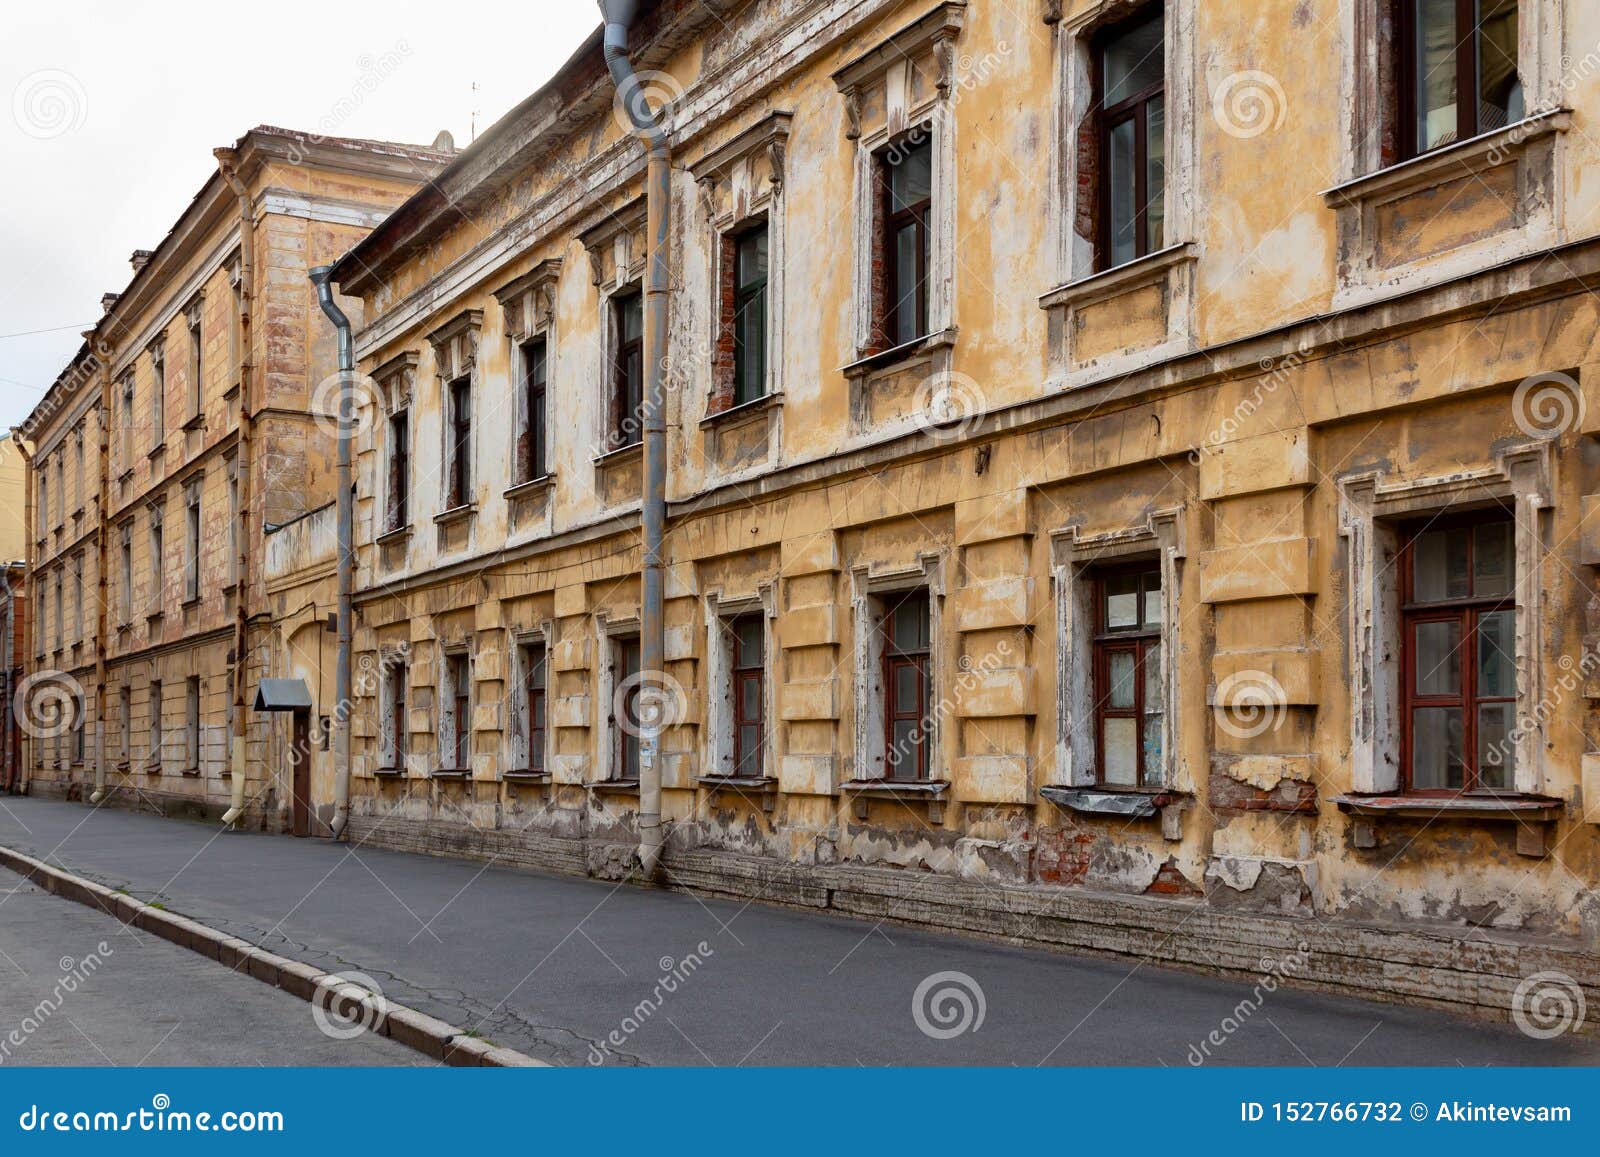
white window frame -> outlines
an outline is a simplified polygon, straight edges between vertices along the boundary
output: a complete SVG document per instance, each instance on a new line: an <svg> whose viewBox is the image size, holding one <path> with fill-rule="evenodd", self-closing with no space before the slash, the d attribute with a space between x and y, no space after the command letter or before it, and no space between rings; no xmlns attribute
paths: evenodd
<svg viewBox="0 0 1600 1157"><path fill-rule="evenodd" d="M1162 751L1157 788L1192 791L1193 782L1183 755L1182 703L1179 681L1184 636L1180 592L1186 548L1185 508L1177 507L1152 512L1142 524L1087 536L1075 525L1051 533L1052 565L1057 634L1055 758L1046 785L1091 789L1097 787L1093 660L1094 652L1096 571L1103 566L1145 558L1158 560L1162 586L1161 673L1163 698Z"/></svg>
<svg viewBox="0 0 1600 1157"><path fill-rule="evenodd" d="M379 671L378 706L379 730L379 766L385 769L394 769L406 774L411 759L410 744L401 740L402 736L409 737L407 715L412 698L409 683L408 649L403 646L380 646L378 655ZM397 714L394 710L394 692L397 679L401 683L405 693L406 708Z"/></svg>
<svg viewBox="0 0 1600 1157"><path fill-rule="evenodd" d="M553 695L553 624L548 620L532 628L507 630L507 640L511 665L511 676L506 685L506 723L503 749L504 767L511 772L527 773L531 767L531 720L528 713L526 688L528 651L535 648L542 649L544 656L545 733L542 765L545 776L552 772L554 756Z"/></svg>
<svg viewBox="0 0 1600 1157"><path fill-rule="evenodd" d="M476 700L475 676L471 639L444 645L439 648L436 715L438 720L438 740L434 757L435 770L472 771L471 716ZM457 719L455 699L455 684L451 677L451 667L458 659L465 663L467 691L467 719ZM457 767L454 761L462 727L466 727L468 764L465 769ZM445 763L442 756L449 753L453 762Z"/></svg>

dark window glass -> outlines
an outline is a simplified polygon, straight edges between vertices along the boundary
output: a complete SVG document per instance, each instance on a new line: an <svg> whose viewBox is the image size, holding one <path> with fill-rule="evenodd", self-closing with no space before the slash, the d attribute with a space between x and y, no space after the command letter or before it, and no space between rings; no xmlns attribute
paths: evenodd
<svg viewBox="0 0 1600 1157"><path fill-rule="evenodd" d="M387 530L397 530L409 524L409 489L410 475L409 452L409 416L407 411L401 410L391 416L389 422L389 474Z"/></svg>
<svg viewBox="0 0 1600 1157"><path fill-rule="evenodd" d="M1158 250L1164 245L1164 16L1160 5L1129 22L1117 26L1103 35L1097 55L1102 159L1099 267L1111 268Z"/></svg>
<svg viewBox="0 0 1600 1157"><path fill-rule="evenodd" d="M452 656L449 661L449 685L446 690L453 698L452 768L459 770L467 769L471 767L470 747L471 721L470 682L470 666L467 656Z"/></svg>
<svg viewBox="0 0 1600 1157"><path fill-rule="evenodd" d="M1494 130L1521 119L1525 115L1524 96L1518 72L1518 0L1401 0L1402 129L1407 155L1416 155Z"/></svg>
<svg viewBox="0 0 1600 1157"><path fill-rule="evenodd" d="M740 235L735 244L734 329L734 403L739 404L764 396L766 392L766 352L768 260L768 229L763 224Z"/></svg>
<svg viewBox="0 0 1600 1157"><path fill-rule="evenodd" d="M404 768L407 751L406 688L406 672L403 663L395 661L389 681L391 727L389 738L389 767Z"/></svg>
<svg viewBox="0 0 1600 1157"><path fill-rule="evenodd" d="M545 766L546 732L546 671L545 650L541 645L526 649L524 662L528 737L528 771L543 771Z"/></svg>
<svg viewBox="0 0 1600 1157"><path fill-rule="evenodd" d="M613 697L615 702L617 689L627 688L615 708L619 713L613 720L614 744L612 778L624 782L637 781L639 777L641 724L639 717L640 683L637 678L640 668L640 644L637 638L618 639L614 644Z"/></svg>
<svg viewBox="0 0 1600 1157"><path fill-rule="evenodd" d="M613 306L617 343L613 369L611 448L616 449L641 443L643 430L644 366L642 296L636 292L614 298Z"/></svg>
<svg viewBox="0 0 1600 1157"><path fill-rule="evenodd" d="M734 775L757 778L763 774L763 746L765 739L764 691L765 671L765 636L763 620L758 616L746 616L729 624L733 651L734 743Z"/></svg>
<svg viewBox="0 0 1600 1157"><path fill-rule="evenodd" d="M524 398L523 428L518 440L519 481L530 481L544 476L547 471L546 446L547 348L546 339L539 337L523 346Z"/></svg>
<svg viewBox="0 0 1600 1157"><path fill-rule="evenodd" d="M926 335L928 324L928 255L932 184L932 144L926 128L915 129L904 143L894 145L882 154L885 206L885 233L882 244L886 289L885 329L890 342L897 346Z"/></svg>
<svg viewBox="0 0 1600 1157"><path fill-rule="evenodd" d="M1404 539L1401 555L1404 606L1402 625L1404 764L1408 789L1425 793L1505 792L1514 789L1515 671L1515 605L1513 589L1513 522L1499 510L1486 515L1435 521L1415 529Z"/></svg>
<svg viewBox="0 0 1600 1157"><path fill-rule="evenodd" d="M931 722L928 715L931 698L931 613L928 593L920 590L893 597L885 607L883 622L886 708L886 778L901 780L928 780L931 748Z"/></svg>
<svg viewBox="0 0 1600 1157"><path fill-rule="evenodd" d="M450 387L451 409L451 449L448 506L452 508L468 504L471 499L471 458L472 436L471 385L470 377L461 377L452 382Z"/></svg>
<svg viewBox="0 0 1600 1157"><path fill-rule="evenodd" d="M1160 648L1162 613L1160 569L1145 564L1104 571L1096 580L1097 625L1094 646L1093 676L1096 711L1096 769L1098 782L1105 787L1129 789L1159 785L1163 739L1163 685Z"/></svg>

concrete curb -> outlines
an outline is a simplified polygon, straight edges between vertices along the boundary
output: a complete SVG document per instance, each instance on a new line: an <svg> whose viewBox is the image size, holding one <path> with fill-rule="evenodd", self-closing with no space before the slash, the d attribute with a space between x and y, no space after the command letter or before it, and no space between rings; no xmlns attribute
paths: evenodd
<svg viewBox="0 0 1600 1157"><path fill-rule="evenodd" d="M143 902L67 872L14 849L0 846L0 863L51 894L94 908L124 923L212 959L234 971L280 989L307 1002L318 1005L324 992L330 997L328 1004L339 1007L343 994L360 992L339 975L278 955L222 933L189 918ZM547 1063L510 1049L495 1046L441 1020L384 998L369 1029L450 1066L517 1067L550 1067Z"/></svg>

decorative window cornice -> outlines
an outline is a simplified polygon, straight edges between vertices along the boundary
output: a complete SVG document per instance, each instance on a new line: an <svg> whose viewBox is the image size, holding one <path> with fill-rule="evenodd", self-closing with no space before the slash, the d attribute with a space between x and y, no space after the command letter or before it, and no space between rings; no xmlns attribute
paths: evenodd
<svg viewBox="0 0 1600 1157"><path fill-rule="evenodd" d="M532 270L494 290L494 296L503 309L506 335L514 341L523 341L537 333L549 329L555 316L556 291L563 264L562 258L554 258L539 262Z"/></svg>
<svg viewBox="0 0 1600 1157"><path fill-rule="evenodd" d="M483 313L482 309L468 309L462 311L427 335L427 340L433 349L438 376L446 382L473 372L476 364Z"/></svg>
<svg viewBox="0 0 1600 1157"><path fill-rule="evenodd" d="M416 351L404 351L389 359L376 368L372 376L377 384L387 410L391 413L408 408L411 402L416 376L416 369L420 359Z"/></svg>
<svg viewBox="0 0 1600 1157"><path fill-rule="evenodd" d="M849 140L859 140L867 132L862 119L863 95L874 86L883 82L890 70L913 67L923 58L932 57L934 87L939 100L947 98L954 82L955 62L954 41L964 27L967 6L964 0L951 0L848 62L831 75L845 102L848 125L847 136Z"/></svg>
<svg viewBox="0 0 1600 1157"><path fill-rule="evenodd" d="M700 185L702 205L710 221L720 229L757 212L768 200L782 193L787 146L793 113L777 109L734 138L689 166L690 173Z"/></svg>
<svg viewBox="0 0 1600 1157"><path fill-rule="evenodd" d="M598 220L580 232L580 239L591 260L592 283L604 291L610 292L643 276L647 253L645 233L647 205L644 199L640 198L613 212L604 213Z"/></svg>

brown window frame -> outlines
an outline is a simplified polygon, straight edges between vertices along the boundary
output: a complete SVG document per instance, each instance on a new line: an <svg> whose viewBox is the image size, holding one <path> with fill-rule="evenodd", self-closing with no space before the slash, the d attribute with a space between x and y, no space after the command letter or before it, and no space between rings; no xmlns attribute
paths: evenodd
<svg viewBox="0 0 1600 1157"><path fill-rule="evenodd" d="M1418 73L1419 23L1418 0L1392 0L1397 28L1398 130L1397 138L1401 160L1412 159L1474 138L1482 134L1478 93L1481 30L1478 19L1478 0L1455 0L1455 27L1471 29L1470 35L1458 36L1456 43L1456 128L1454 138L1424 150L1418 138Z"/></svg>
<svg viewBox="0 0 1600 1157"><path fill-rule="evenodd" d="M1146 621L1147 591L1161 591L1162 578L1159 563L1153 559L1096 569L1093 576L1094 630L1092 641L1092 695L1094 706L1094 773L1097 788L1109 791L1148 791L1162 786L1161 766L1148 767L1148 750L1145 741L1146 713L1145 684L1149 651L1162 645L1162 623ZM1136 782L1132 785L1107 782L1105 764L1106 748L1106 719L1129 718L1135 720L1136 752ZM1132 575L1138 577L1138 624L1131 628L1112 628L1108 621L1108 580ZM1110 707L1110 659L1115 652L1134 654L1133 705L1127 708ZM1145 584L1148 579L1154 579L1153 589Z"/></svg>
<svg viewBox="0 0 1600 1157"><path fill-rule="evenodd" d="M643 444L643 410L645 389L643 296L636 288L614 294L611 300L615 344L611 368L610 429L608 433L609 450L617 450ZM627 310L639 310L639 337L625 338Z"/></svg>
<svg viewBox="0 0 1600 1157"><path fill-rule="evenodd" d="M883 702L885 750L884 779L896 782L927 782L931 779L932 739L933 652L932 595L925 587L885 596L879 624L883 645ZM922 604L926 641L915 648L900 647L894 640L893 615L900 606ZM897 774L895 731L896 723L914 723L913 775ZM896 709L896 674L903 669L913 670L917 677L917 708L909 711Z"/></svg>
<svg viewBox="0 0 1600 1157"><path fill-rule="evenodd" d="M409 409L403 407L391 413L388 419L388 486L385 528L389 531L399 530L409 525L410 471L410 420Z"/></svg>
<svg viewBox="0 0 1600 1157"><path fill-rule="evenodd" d="M517 445L518 482L530 482L548 476L547 416L548 392L548 343L545 335L537 335L521 345L520 350L524 410Z"/></svg>
<svg viewBox="0 0 1600 1157"><path fill-rule="evenodd" d="M1101 273L1147 256L1159 248L1152 248L1148 218L1149 200L1149 102L1162 99L1165 113L1165 5L1158 0L1121 19L1098 30L1093 37L1091 56L1092 107L1096 110L1095 146L1099 154L1096 181L1095 244L1094 269ZM1151 20L1163 22L1163 65L1161 82L1128 96L1110 108L1105 106L1104 54L1109 43ZM1111 162L1111 138L1114 130L1129 119L1135 123L1135 197L1134 255L1123 262L1112 263Z"/></svg>
<svg viewBox="0 0 1600 1157"><path fill-rule="evenodd" d="M1405 795L1422 797L1503 796L1517 794L1514 783L1504 788L1482 786L1478 757L1477 706L1486 703L1516 702L1515 678L1511 695L1487 696L1477 694L1478 652L1478 626L1485 615L1506 611L1517 612L1515 556L1507 592L1496 596L1476 596L1423 603L1415 601L1415 548L1425 532L1495 523L1510 523L1514 534L1514 517L1510 511L1496 507L1411 524L1403 528L1399 554L1400 593L1401 739L1400 786ZM1413 785L1414 709L1431 707L1458 708L1462 714L1462 787L1420 788ZM1416 693L1417 655L1415 629L1420 623L1453 621L1459 623L1460 683L1455 695L1424 695ZM1468 536L1467 575L1470 583L1474 576L1476 538Z"/></svg>
<svg viewBox="0 0 1600 1157"><path fill-rule="evenodd" d="M472 440L472 383L470 375L462 375L449 382L449 403L450 457L448 481L447 509L457 509L470 503L472 480L471 458Z"/></svg>
<svg viewBox="0 0 1600 1157"><path fill-rule="evenodd" d="M471 768L470 738L471 732L471 670L470 655L463 653L446 654L446 673L449 685L444 690L451 696L453 707L453 722L450 754L452 762L448 770L465 771Z"/></svg>
<svg viewBox="0 0 1600 1157"><path fill-rule="evenodd" d="M611 720L613 736L611 765L608 769L610 782L637 783L640 773L640 737L638 733L638 704L642 683L635 677L641 669L641 640L636 636L621 636L612 640L612 701L614 713ZM615 691L625 684L628 688L619 703Z"/></svg>
<svg viewBox="0 0 1600 1157"><path fill-rule="evenodd" d="M733 774L754 779L762 774L762 762L768 738L765 705L767 648L764 619L758 614L740 616L728 621L727 629L732 655L731 669L733 701ZM754 664L744 662L739 628L753 624L756 628L759 653ZM754 686L754 712L746 711L746 686ZM745 731L754 727L756 735L753 751L745 746ZM753 760L753 770L745 765Z"/></svg>
<svg viewBox="0 0 1600 1157"><path fill-rule="evenodd" d="M524 647L524 681L527 745L527 771L541 773L546 770L548 653L544 643L531 643Z"/></svg>
<svg viewBox="0 0 1600 1157"><path fill-rule="evenodd" d="M768 288L770 280L771 239L768 219L762 218L732 235L730 249L733 284L733 315L731 319L733 342L733 405L739 405L758 400L767 394L768 364ZM759 236L763 238L768 268L756 278L741 281L742 259L745 243ZM747 372L747 356L753 348L759 366L753 381Z"/></svg>
<svg viewBox="0 0 1600 1157"><path fill-rule="evenodd" d="M933 138L931 125L920 125L879 151L875 158L881 227L877 241L884 288L882 331L889 348L909 344L928 336L930 287L929 276L930 217L933 203L932 156ZM908 225L915 226L918 292L915 297L914 337L903 339L898 336L901 299L896 241L898 232ZM893 170L907 161L911 152L925 149L929 152L930 191L928 196L899 210L893 210ZM898 163L890 159L899 156Z"/></svg>
<svg viewBox="0 0 1600 1157"><path fill-rule="evenodd" d="M392 661L387 673L388 685L386 690L388 695L392 725L385 754L390 760L388 766L398 769L404 769L408 753L406 717L407 689L407 671L403 661Z"/></svg>

